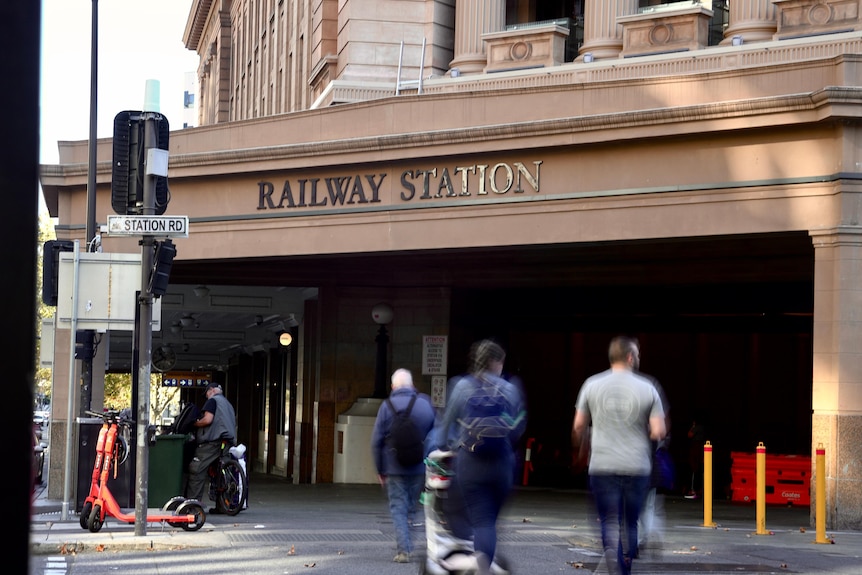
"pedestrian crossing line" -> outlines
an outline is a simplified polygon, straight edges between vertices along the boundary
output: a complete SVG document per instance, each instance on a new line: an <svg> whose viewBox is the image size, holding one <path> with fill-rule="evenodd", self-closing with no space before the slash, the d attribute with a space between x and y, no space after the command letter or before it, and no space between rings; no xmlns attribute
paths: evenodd
<svg viewBox="0 0 862 575"><path fill-rule="evenodd" d="M66 575L68 568L66 556L59 555L61 556L50 556L46 558L44 570L42 572L43 575Z"/></svg>

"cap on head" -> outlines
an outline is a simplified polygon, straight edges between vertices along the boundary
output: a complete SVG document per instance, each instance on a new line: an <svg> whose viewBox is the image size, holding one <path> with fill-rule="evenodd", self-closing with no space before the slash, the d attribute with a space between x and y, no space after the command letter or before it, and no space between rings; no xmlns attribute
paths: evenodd
<svg viewBox="0 0 862 575"><path fill-rule="evenodd" d="M206 387L206 391L208 391L211 389L217 389L222 392L222 388L220 384L215 382L210 382Z"/></svg>

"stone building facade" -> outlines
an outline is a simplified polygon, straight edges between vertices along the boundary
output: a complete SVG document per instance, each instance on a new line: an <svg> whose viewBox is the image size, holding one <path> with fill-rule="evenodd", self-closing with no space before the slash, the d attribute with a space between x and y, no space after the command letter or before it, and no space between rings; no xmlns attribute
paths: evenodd
<svg viewBox="0 0 862 575"><path fill-rule="evenodd" d="M828 0L730 0L729 5L685 2L657 4L632 0L533 3L526 0L194 0L186 27L184 44L199 54L199 128L170 133L171 213L189 215L191 234L181 242L170 281L177 286L233 285L314 290L302 299L293 381L280 380L292 405L279 416L288 424L270 431L264 397L251 390L273 370L271 353L228 357L224 372L240 414L242 433L263 470L303 481L333 481L339 447L339 418L374 390L375 330L367 315L376 302L387 301L396 312L389 329L388 365L410 367L424 391L432 391L432 375L423 371L423 336L449 336L448 377L458 372L470 340L489 334L500 335L528 389L531 435L565 451L575 394L585 375L604 368L607 340L618 332L635 333L644 345L644 370L655 372L668 390L681 431L696 414L706 414L715 433L716 453L766 447L812 455L819 444L827 450L825 479L829 528L862 528L862 378L860 138L862 39L858 5ZM60 165L42 167L42 184L61 237L82 237L86 204L86 142L62 143ZM111 144L99 141L98 219L109 215ZM107 251L135 251L128 239L104 238ZM566 474L558 458L548 458L546 470Z"/></svg>

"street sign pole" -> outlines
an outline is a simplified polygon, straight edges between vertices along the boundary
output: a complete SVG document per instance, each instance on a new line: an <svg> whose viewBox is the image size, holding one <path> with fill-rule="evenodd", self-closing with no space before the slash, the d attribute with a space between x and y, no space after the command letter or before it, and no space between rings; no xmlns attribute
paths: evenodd
<svg viewBox="0 0 862 575"><path fill-rule="evenodd" d="M87 196L86 251L96 251L96 181L97 159L97 120L98 80L98 0L92 0L91 19L91 61L89 127ZM81 417L86 416L87 410L91 409L93 377L94 345L95 332L89 329L85 334L82 353L80 398L79 407L79 413ZM72 332L73 341L77 332Z"/></svg>
<svg viewBox="0 0 862 575"><path fill-rule="evenodd" d="M135 536L146 535L146 520L148 504L148 458L149 452L148 439L152 342L153 295L150 289L150 278L153 268L155 239L153 235L144 235L141 240L142 258L141 288L139 298L140 319L139 328L138 402L136 416L137 432L136 475ZM158 81L147 80L144 112L144 155L145 159L143 199L143 215L155 215L156 177L151 163L155 156L151 156L151 151L158 148L157 141L159 114Z"/></svg>

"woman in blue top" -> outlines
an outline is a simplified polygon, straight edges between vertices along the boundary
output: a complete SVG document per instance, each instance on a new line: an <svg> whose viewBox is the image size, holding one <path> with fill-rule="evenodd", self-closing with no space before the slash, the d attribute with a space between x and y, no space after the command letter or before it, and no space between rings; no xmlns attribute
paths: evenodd
<svg viewBox="0 0 862 575"><path fill-rule="evenodd" d="M445 411L435 431L436 448L455 452L454 475L451 489L464 502L474 543L474 549L480 573L489 573L496 551L496 520L512 489L515 460L514 449L525 429L526 421L521 393L517 387L501 377L506 354L500 344L483 339L472 346L470 356L470 373L455 383Z"/></svg>

